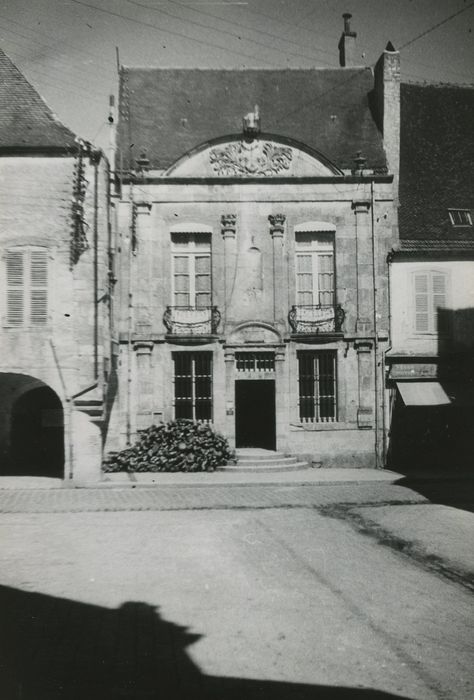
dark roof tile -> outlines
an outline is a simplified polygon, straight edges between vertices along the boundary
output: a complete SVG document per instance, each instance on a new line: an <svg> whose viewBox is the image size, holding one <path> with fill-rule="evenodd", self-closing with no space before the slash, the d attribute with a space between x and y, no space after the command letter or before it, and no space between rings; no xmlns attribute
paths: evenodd
<svg viewBox="0 0 474 700"><path fill-rule="evenodd" d="M425 85L401 84L400 196L399 222L401 239L441 239L458 240L474 238L474 227L453 227L447 210L457 208L474 210L474 88L448 85Z"/></svg>
<svg viewBox="0 0 474 700"><path fill-rule="evenodd" d="M120 80L120 110L118 130L118 144L124 169L133 166L133 160L145 149L152 169L166 169L187 152L213 139L238 135L242 130L242 118L258 104L264 133L293 139L322 154L339 168L352 168L355 154L360 150L367 160L368 166L383 168L386 164L381 136L372 117L369 105L369 94L373 87L373 76L370 69L293 69L283 70L263 69L219 70L122 68Z"/></svg>
<svg viewBox="0 0 474 700"><path fill-rule="evenodd" d="M38 93L0 48L0 148L18 149L27 148L39 149L52 147L69 148L74 147L75 135L59 121Z"/></svg>

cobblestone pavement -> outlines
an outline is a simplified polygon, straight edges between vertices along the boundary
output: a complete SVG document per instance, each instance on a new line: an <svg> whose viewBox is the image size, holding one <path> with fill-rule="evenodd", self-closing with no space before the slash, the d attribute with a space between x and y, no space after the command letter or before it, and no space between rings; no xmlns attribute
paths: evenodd
<svg viewBox="0 0 474 700"><path fill-rule="evenodd" d="M23 512L41 513L54 512L133 511L215 509L301 507L336 503L359 504L382 503L427 503L426 488L420 490L400 485L381 482L364 483L287 485L283 484L264 485L193 486L173 486L126 488L78 488L11 490L0 491L0 512L8 513ZM442 482L430 486L429 499L446 496L446 485ZM465 488L461 483L460 491L465 493Z"/></svg>

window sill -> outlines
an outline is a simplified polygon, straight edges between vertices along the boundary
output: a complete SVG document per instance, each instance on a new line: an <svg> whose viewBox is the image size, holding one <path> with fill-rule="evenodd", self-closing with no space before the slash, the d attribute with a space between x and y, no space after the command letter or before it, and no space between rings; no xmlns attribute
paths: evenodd
<svg viewBox="0 0 474 700"><path fill-rule="evenodd" d="M31 331L40 332L51 331L52 327L50 323L42 325L25 325L27 324L19 325L3 324L2 326L3 330L12 331Z"/></svg>
<svg viewBox="0 0 474 700"><path fill-rule="evenodd" d="M290 423L290 432L317 432L326 431L357 430L358 428L356 423L349 423L338 421L333 422L309 423Z"/></svg>

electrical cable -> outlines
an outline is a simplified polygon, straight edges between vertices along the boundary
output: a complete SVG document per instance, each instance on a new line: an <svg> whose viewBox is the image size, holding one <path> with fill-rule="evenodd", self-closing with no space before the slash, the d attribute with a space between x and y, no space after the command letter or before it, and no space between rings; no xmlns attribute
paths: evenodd
<svg viewBox="0 0 474 700"><path fill-rule="evenodd" d="M410 40L399 47L399 50L406 48L433 31L439 27L443 25L455 17L463 13L469 9L474 6L474 2L471 2L470 4L456 12L447 17L441 21L435 24L420 34Z"/></svg>
<svg viewBox="0 0 474 700"><path fill-rule="evenodd" d="M195 38L183 33L168 29L163 29L154 24L140 20L109 10L103 9L82 0L69 0L69 2L92 9L96 11L110 15L132 23L151 28L163 34L177 36L186 40L206 46L209 50L210 46L224 51L228 54L231 53L245 58L258 59L273 66L273 62L262 59L254 54L250 54L240 51L233 50L228 47L211 42Z"/></svg>

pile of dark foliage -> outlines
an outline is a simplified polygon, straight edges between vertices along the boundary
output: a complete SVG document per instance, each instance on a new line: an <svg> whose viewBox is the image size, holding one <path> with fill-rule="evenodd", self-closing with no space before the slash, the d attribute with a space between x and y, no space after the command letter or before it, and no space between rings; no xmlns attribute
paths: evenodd
<svg viewBox="0 0 474 700"><path fill-rule="evenodd" d="M195 423L190 420L180 419L166 424L154 425L141 432L140 437L134 445L120 452L110 454L105 460L103 466L103 472L178 472L214 471L218 467L224 465L234 457L226 439L217 433L207 424Z"/></svg>

